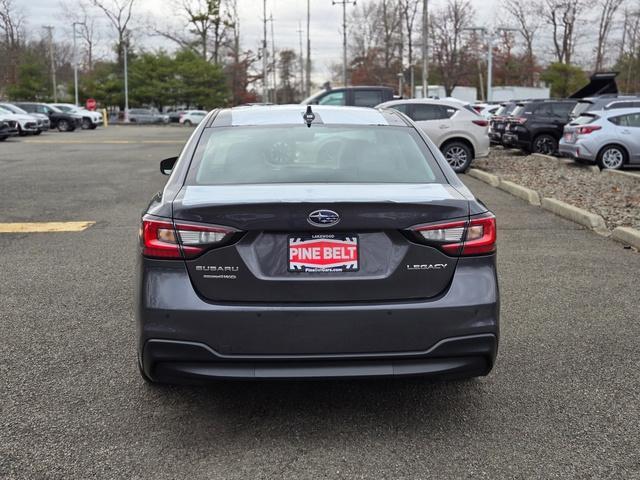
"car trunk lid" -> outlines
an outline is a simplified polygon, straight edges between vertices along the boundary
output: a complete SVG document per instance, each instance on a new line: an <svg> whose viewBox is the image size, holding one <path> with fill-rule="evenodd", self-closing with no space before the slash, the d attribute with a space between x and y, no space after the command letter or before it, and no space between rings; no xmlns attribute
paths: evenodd
<svg viewBox="0 0 640 480"><path fill-rule="evenodd" d="M422 244L405 231L410 227L453 219L467 219L469 214L468 200L451 186L439 184L271 184L259 185L185 186L172 204L175 222L191 222L227 226L244 232L236 243L210 250L186 263L194 288L207 300L222 302L317 302L384 301L430 298L442 293L450 283L457 261L434 247ZM314 225L309 215L317 211L331 211L339 215L339 222L329 226ZM314 249L336 253L337 269L326 268L328 258L303 257ZM320 269L314 268L314 261L324 262ZM354 256L347 259L349 248Z"/></svg>

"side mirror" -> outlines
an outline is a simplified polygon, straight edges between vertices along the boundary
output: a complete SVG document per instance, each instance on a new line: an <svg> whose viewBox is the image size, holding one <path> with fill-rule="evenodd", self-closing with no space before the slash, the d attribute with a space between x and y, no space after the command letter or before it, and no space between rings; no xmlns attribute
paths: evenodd
<svg viewBox="0 0 640 480"><path fill-rule="evenodd" d="M167 158L161 161L160 164L160 170L162 174L166 175L170 175L178 158L179 157L175 156L173 157Z"/></svg>

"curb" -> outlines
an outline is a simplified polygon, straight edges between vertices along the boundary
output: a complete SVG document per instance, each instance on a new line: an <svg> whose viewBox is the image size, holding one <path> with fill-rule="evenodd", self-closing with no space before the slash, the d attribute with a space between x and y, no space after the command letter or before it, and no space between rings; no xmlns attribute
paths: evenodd
<svg viewBox="0 0 640 480"><path fill-rule="evenodd" d="M541 204L542 208L562 217L586 227L602 235L607 235L609 234L602 216L595 214L556 199L550 198L543 198Z"/></svg>
<svg viewBox="0 0 640 480"><path fill-rule="evenodd" d="M566 166L571 165L578 165L572 159L564 157L558 157L544 154L536 153L532 153L529 155L550 160L556 161L557 163L562 164Z"/></svg>
<svg viewBox="0 0 640 480"><path fill-rule="evenodd" d="M491 185L491 186L498 187L501 182L500 178L496 175L490 174L478 169L472 168L467 171L468 175Z"/></svg>
<svg viewBox="0 0 640 480"><path fill-rule="evenodd" d="M539 193L531 189L524 187L509 181L503 180L499 180L498 188L526 201L533 205L540 206L541 204Z"/></svg>
<svg viewBox="0 0 640 480"><path fill-rule="evenodd" d="M618 241L629 245L639 250L640 250L640 230L635 229L630 227L616 227L612 233L612 238Z"/></svg>
<svg viewBox="0 0 640 480"><path fill-rule="evenodd" d="M561 158L549 155L538 153L531 153L530 155L542 158L554 160L562 160Z"/></svg>
<svg viewBox="0 0 640 480"><path fill-rule="evenodd" d="M600 173L607 174L612 174L640 180L640 173L638 173L627 171L617 170L607 169L603 169Z"/></svg>

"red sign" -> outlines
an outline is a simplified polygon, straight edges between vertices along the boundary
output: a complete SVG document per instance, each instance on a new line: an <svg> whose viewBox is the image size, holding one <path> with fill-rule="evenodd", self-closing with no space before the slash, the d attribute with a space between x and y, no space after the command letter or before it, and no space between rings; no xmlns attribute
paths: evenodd
<svg viewBox="0 0 640 480"><path fill-rule="evenodd" d="M289 271L334 271L358 271L358 240L356 236L330 235L315 235L310 237L290 237L289 242Z"/></svg>
<svg viewBox="0 0 640 480"><path fill-rule="evenodd" d="M86 106L87 110L91 110L92 111L96 109L96 100L92 98L90 98L86 100Z"/></svg>

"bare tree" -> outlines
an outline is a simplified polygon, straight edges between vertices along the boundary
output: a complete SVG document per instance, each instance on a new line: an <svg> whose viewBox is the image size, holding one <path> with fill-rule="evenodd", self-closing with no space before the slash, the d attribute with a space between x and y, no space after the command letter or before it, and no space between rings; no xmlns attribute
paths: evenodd
<svg viewBox="0 0 640 480"><path fill-rule="evenodd" d="M381 30L380 19L378 15L378 7L377 3L371 2L361 2L356 5L351 14L349 20L349 30L350 48L352 57L362 57L366 56L368 51L379 46L379 33Z"/></svg>
<svg viewBox="0 0 640 480"><path fill-rule="evenodd" d="M616 13L620 7L624 2L624 0L599 0L598 5L600 7L601 11L598 27L598 33L596 50L595 71L598 71L602 69L606 50L608 37L611 30L613 21Z"/></svg>
<svg viewBox="0 0 640 480"><path fill-rule="evenodd" d="M67 1L61 3L62 14L67 22L76 23L76 33L84 44L82 48L84 52L84 67L89 71L93 70L94 59L94 55L96 44L99 40L98 29L97 31L95 17L91 11L91 5L88 0L76 0L74 1Z"/></svg>
<svg viewBox="0 0 640 480"><path fill-rule="evenodd" d="M520 33L524 40L525 44L527 63L527 82L529 86L533 86L535 81L535 65L534 42L537 33L540 27L540 21L536 5L531 2L524 2L520 0L506 0L504 6L506 11L515 22Z"/></svg>
<svg viewBox="0 0 640 480"><path fill-rule="evenodd" d="M559 63L570 64L575 48L575 38L576 28L580 13L582 12L582 0L546 0L541 12L543 17L552 29L552 36L555 56Z"/></svg>
<svg viewBox="0 0 640 480"><path fill-rule="evenodd" d="M117 35L116 51L119 66L124 64L124 51L129 41L129 36L128 27L131 20L133 6L136 0L92 0L92 4L103 12L113 27L116 31Z"/></svg>
<svg viewBox="0 0 640 480"><path fill-rule="evenodd" d="M0 66L6 61L6 68L2 68L4 78L0 78L1 83L5 85L16 83L18 76L18 71L19 55L24 39L24 34L25 18L22 12L17 9L12 0L0 0L0 33L2 34L1 45L6 52L1 57L5 57L6 60L0 60Z"/></svg>
<svg viewBox="0 0 640 480"><path fill-rule="evenodd" d="M474 17L474 11L468 0L448 0L444 7L436 11L431 15L429 28L433 54L437 71L442 80L447 96L449 96L469 67L473 68L472 62L467 61L467 47L462 36L463 30L469 26L470 19Z"/></svg>
<svg viewBox="0 0 640 480"><path fill-rule="evenodd" d="M385 68L389 68L392 62L394 47L397 42L399 30L401 37L402 23L402 18L398 3L390 0L381 0L378 14L381 19L382 33L382 45L384 56L384 64Z"/></svg>
<svg viewBox="0 0 640 480"><path fill-rule="evenodd" d="M639 74L638 69L640 62L640 8L634 11L625 11L624 33L627 38L627 48L623 43L620 61L626 64L626 72L622 72L626 78L625 83L625 90L629 93L638 91L638 85L640 85L638 81Z"/></svg>
<svg viewBox="0 0 640 480"><path fill-rule="evenodd" d="M407 59L409 65L413 65L413 45L414 25L418 10L421 0L401 0L401 5L402 15L407 35L407 52L408 56Z"/></svg>
<svg viewBox="0 0 640 480"><path fill-rule="evenodd" d="M186 22L187 34L185 36L184 27L172 30L165 27L160 28L151 26L155 34L162 36L176 43L181 47L194 51L204 59L218 64L221 60L223 47L227 44L229 31L233 32L233 12L235 7L233 2L228 6L228 0L182 0L176 9L176 14Z"/></svg>

